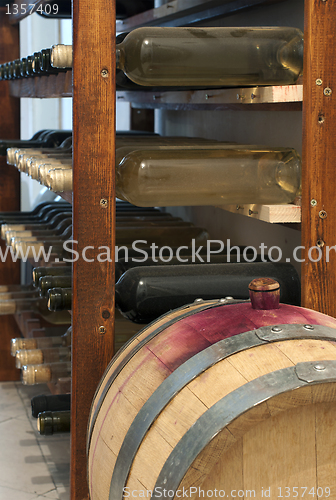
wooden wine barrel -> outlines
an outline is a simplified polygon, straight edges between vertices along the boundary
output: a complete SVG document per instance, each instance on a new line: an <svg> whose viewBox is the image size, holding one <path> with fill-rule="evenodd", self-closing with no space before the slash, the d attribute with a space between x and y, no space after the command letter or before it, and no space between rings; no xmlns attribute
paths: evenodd
<svg viewBox="0 0 336 500"><path fill-rule="evenodd" d="M123 496L133 498L180 498L186 493L187 498L231 497L250 498L276 498L289 492L286 488L307 488L324 497L336 498L336 481L334 471L336 461L336 320L317 312L293 306L281 305L278 309L258 310L252 308L251 303L224 299L210 302L199 301L163 316L138 333L112 360L96 392L88 425L88 477L91 500L121 500Z"/></svg>

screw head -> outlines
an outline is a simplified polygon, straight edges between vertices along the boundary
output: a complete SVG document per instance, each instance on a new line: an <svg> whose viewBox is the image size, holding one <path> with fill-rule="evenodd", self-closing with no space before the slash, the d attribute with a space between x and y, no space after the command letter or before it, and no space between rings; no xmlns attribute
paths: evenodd
<svg viewBox="0 0 336 500"><path fill-rule="evenodd" d="M108 76L108 70L105 68L101 70L101 75L103 78L107 78Z"/></svg>
<svg viewBox="0 0 336 500"><path fill-rule="evenodd" d="M316 199L312 199L310 203L311 205L311 206L315 207L317 204L317 200Z"/></svg>
<svg viewBox="0 0 336 500"><path fill-rule="evenodd" d="M323 83L321 78L317 78L319 79L316 79L316 85L321 86L322 84Z"/></svg>
<svg viewBox="0 0 336 500"><path fill-rule="evenodd" d="M319 217L322 219L325 219L327 216L327 212L325 210L321 210L319 213Z"/></svg>
<svg viewBox="0 0 336 500"><path fill-rule="evenodd" d="M328 87L327 86L324 90L324 95L326 96L330 96L332 93L332 89Z"/></svg>
<svg viewBox="0 0 336 500"><path fill-rule="evenodd" d="M305 326L304 324L304 329L309 330L309 331L314 330L314 327L312 325L308 324L306 324Z"/></svg>
<svg viewBox="0 0 336 500"><path fill-rule="evenodd" d="M198 303L203 302L203 299L199 298L198 298L194 300L194 303Z"/></svg>
<svg viewBox="0 0 336 500"><path fill-rule="evenodd" d="M104 326L100 326L99 329L99 333L101 334L105 334L106 332L106 328Z"/></svg>
<svg viewBox="0 0 336 500"><path fill-rule="evenodd" d="M321 239L320 239L316 242L316 246L320 248L323 248L325 244L325 242Z"/></svg>
<svg viewBox="0 0 336 500"><path fill-rule="evenodd" d="M282 328L278 326L275 326L270 330L274 333L278 333L282 332Z"/></svg>
<svg viewBox="0 0 336 500"><path fill-rule="evenodd" d="M317 371L321 371L325 370L325 366L322 364L316 364L314 367L315 370Z"/></svg>
<svg viewBox="0 0 336 500"><path fill-rule="evenodd" d="M103 208L107 208L108 204L108 200L104 199L101 199L100 202L100 206Z"/></svg>

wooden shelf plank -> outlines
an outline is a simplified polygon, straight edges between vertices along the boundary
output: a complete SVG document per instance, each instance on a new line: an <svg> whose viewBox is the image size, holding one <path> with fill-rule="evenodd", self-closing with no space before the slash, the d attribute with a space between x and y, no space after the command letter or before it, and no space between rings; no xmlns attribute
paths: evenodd
<svg viewBox="0 0 336 500"><path fill-rule="evenodd" d="M117 20L117 32L126 32L138 27L145 26L154 26L158 25L166 27L170 26L184 26L206 21L219 17L225 16L244 9L261 5L275 3L285 0L172 0L166 4L121 21Z"/></svg>
<svg viewBox="0 0 336 500"><path fill-rule="evenodd" d="M37 77L27 78L9 81L10 90L10 94L14 97L46 98L68 97L72 97L72 70L60 73L56 75L43 76Z"/></svg>
<svg viewBox="0 0 336 500"><path fill-rule="evenodd" d="M301 207L299 206L290 204L286 205L264 205L250 204L248 205L223 205L216 208L218 208L243 215L269 223L301 223Z"/></svg>
<svg viewBox="0 0 336 500"><path fill-rule="evenodd" d="M176 91L117 91L117 100L131 102L133 107L154 109L156 108L177 110L200 109L212 110L235 109L234 108L256 110L260 109L269 110L301 110L303 94L303 86L300 84L296 85L259 87L220 89L198 90L192 91L188 90Z"/></svg>

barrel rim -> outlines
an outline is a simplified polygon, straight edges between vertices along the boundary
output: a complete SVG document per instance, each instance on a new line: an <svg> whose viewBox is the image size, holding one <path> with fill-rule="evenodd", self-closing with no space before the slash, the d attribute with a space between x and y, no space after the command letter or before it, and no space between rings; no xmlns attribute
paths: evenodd
<svg viewBox="0 0 336 500"><path fill-rule="evenodd" d="M132 350L125 357L115 369L106 382L103 375L98 385L93 398L90 410L87 429L87 436L86 452L88 457L89 449L94 426L101 407L108 392L114 381L126 365L140 350L145 345L156 336L171 325L196 313L220 306L227 305L238 304L246 302L250 302L250 300L246 300L226 298L207 301L201 299L197 299L191 304L185 305L161 316L157 318L152 322L144 327L127 342L124 345L112 359L104 372L107 373L112 366L132 342L147 329L153 326L167 316L168 317L173 313L186 311L180 316L175 316L166 323L162 324L157 328L150 331L148 335L140 342L134 346ZM93 404L104 381L105 384L104 389L98 400L95 410L93 412Z"/></svg>
<svg viewBox="0 0 336 500"><path fill-rule="evenodd" d="M160 499L159 491L163 489L176 491L183 478L194 461L201 452L211 441L215 437L231 423L250 409L270 400L276 396L309 386L336 382L336 359L319 361L299 363L292 367L282 369L264 375L245 384L223 398L205 412L186 433L177 444L163 466L156 482L151 499ZM325 365L323 373L316 367L321 364ZM110 489L109 500L117 498L112 494Z"/></svg>
<svg viewBox="0 0 336 500"><path fill-rule="evenodd" d="M234 354L251 348L276 342L303 339L311 339L331 341L336 341L336 329L322 325L292 324L270 325L229 337L211 345L187 360L165 379L149 398L139 411L128 430L125 436L117 457L110 484L110 500L123 500L123 489L126 483L135 456L148 430L158 416L175 396L179 392L195 378L212 366ZM88 463L88 475L89 473L89 461Z"/></svg>

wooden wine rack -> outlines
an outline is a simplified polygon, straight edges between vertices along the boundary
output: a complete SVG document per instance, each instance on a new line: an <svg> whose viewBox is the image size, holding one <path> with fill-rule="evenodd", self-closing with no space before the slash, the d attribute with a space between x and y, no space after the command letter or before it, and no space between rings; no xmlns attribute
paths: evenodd
<svg viewBox="0 0 336 500"><path fill-rule="evenodd" d="M335 177L336 147L333 133L336 125L336 71L335 30L336 6L334 2L305 0L305 62L303 83L289 88L272 87L267 89L232 89L185 92L118 92L117 99L133 102L137 108L184 109L207 109L294 110L303 109L303 167L302 244L306 261L302 266L302 305L336 317L336 270L334 256L328 264L324 258L319 262L308 261L307 250L318 243L325 258L325 248L336 244ZM115 217L114 153L115 147L115 3L96 0L94 7L90 0L73 0L73 39L74 63L71 87L69 81L71 73L10 84L12 95L41 97L73 95L74 171L73 213L74 227L74 239L78 241L78 251L86 245L115 247L114 221ZM85 440L88 414L94 391L113 353L114 328L114 269L112 263L85 262L80 259L73 267L73 341L72 388L71 479L71 500L87 499ZM276 2L269 0L173 0L164 6L118 23L118 32L149 25L173 26L193 24L229 14L245 8ZM1 198L1 209L13 210L19 208L18 172L6 170L3 164L1 171L4 192L11 192L10 198ZM2 8L1 17L3 40L11 40L10 45L2 48L1 63L18 57L17 25L10 27L8 17ZM17 137L19 129L18 102L8 96L8 85L3 81L0 85L3 108L10 105L14 109L15 123L6 124L2 121L2 137ZM7 268L2 264L2 281L9 281ZM17 269L14 273L10 270L14 282L18 280ZM1 114L6 117L13 116L13 111ZM328 215L321 217L321 210Z"/></svg>

